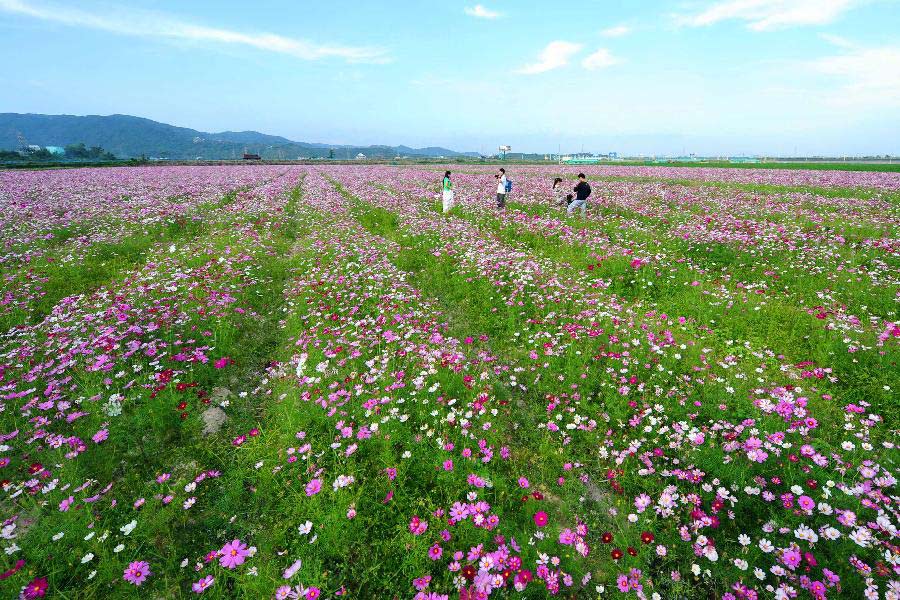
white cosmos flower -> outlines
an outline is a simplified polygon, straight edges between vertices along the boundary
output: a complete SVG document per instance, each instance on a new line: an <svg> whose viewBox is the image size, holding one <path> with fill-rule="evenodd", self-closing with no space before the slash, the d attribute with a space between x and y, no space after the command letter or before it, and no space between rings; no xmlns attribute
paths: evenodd
<svg viewBox="0 0 900 600"><path fill-rule="evenodd" d="M120 530L124 535L128 535L136 528L137 524L137 520L133 520L120 528Z"/></svg>
<svg viewBox="0 0 900 600"><path fill-rule="evenodd" d="M798 527L794 531L795 536L799 539L807 541L814 543L818 541L818 535L810 528L806 524L802 524Z"/></svg>
<svg viewBox="0 0 900 600"><path fill-rule="evenodd" d="M869 547L871 539L871 532L866 528L861 527L854 530L850 535L850 539L854 541L858 545L862 547Z"/></svg>

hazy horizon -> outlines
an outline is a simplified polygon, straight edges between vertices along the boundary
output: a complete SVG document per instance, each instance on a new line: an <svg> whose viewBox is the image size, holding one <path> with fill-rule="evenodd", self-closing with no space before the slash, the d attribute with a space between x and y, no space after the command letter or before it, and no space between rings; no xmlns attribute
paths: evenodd
<svg viewBox="0 0 900 600"><path fill-rule="evenodd" d="M6 90L0 112L63 114L128 114L208 132L254 130L298 141L362 145L442 146L453 150L495 153L499 144L510 144L515 152L617 152L621 154L863 155L900 154L900 3L896 0L717 0L552 6L537 2L444 3L408 2L382 6L268 4L250 11L245 3L177 3L165 0L135 2L126 7L95 1L66 4L40 0L0 0L0 47L17 61L7 61L0 83Z"/></svg>

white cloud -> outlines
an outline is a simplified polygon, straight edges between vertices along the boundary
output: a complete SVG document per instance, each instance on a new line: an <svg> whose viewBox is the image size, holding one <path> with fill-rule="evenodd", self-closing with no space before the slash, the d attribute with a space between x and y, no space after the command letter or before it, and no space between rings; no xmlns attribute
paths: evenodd
<svg viewBox="0 0 900 600"><path fill-rule="evenodd" d="M837 80L839 87L831 92L827 99L833 105L861 108L882 107L900 108L900 46L869 47L844 46L847 50L842 54L820 58L808 64L812 70Z"/></svg>
<svg viewBox="0 0 900 600"><path fill-rule="evenodd" d="M385 50L377 48L318 44L305 40L264 32L245 32L211 27L178 20L162 14L140 11L111 11L105 14L94 13L70 8L64 5L36 4L20 0L0 0L0 11L71 26L102 30L121 35L168 39L202 43L206 42L246 46L265 51L283 54L306 60L317 60L325 58L338 58L355 63L380 63L389 62L390 58Z"/></svg>
<svg viewBox="0 0 900 600"><path fill-rule="evenodd" d="M612 66L621 62L620 60L612 55L608 49L604 48L601 48L583 59L581 64L585 69L592 70L600 69Z"/></svg>
<svg viewBox="0 0 900 600"><path fill-rule="evenodd" d="M516 72L523 74L538 74L562 67L568 64L570 58L582 49L582 45L564 41L553 41L548 44L540 53L536 62L522 67Z"/></svg>
<svg viewBox="0 0 900 600"><path fill-rule="evenodd" d="M602 30L599 34L605 37L611 37L611 38L624 36L632 32L632 28L628 26L624 25L619 25L611 27Z"/></svg>
<svg viewBox="0 0 900 600"><path fill-rule="evenodd" d="M691 15L682 15L675 18L680 24L697 27L713 25L722 21L733 20L745 21L749 29L756 31L766 31L794 26L815 25L824 25L832 22L843 13L860 4L862 0L721 0L711 5L701 12Z"/></svg>
<svg viewBox="0 0 900 600"><path fill-rule="evenodd" d="M468 15L478 18L489 19L495 19L503 15L502 13L488 9L481 4L477 4L473 7L465 7L464 12Z"/></svg>
<svg viewBox="0 0 900 600"><path fill-rule="evenodd" d="M843 48L856 48L857 44L843 37L831 34L823 33L818 35L822 39L835 46Z"/></svg>

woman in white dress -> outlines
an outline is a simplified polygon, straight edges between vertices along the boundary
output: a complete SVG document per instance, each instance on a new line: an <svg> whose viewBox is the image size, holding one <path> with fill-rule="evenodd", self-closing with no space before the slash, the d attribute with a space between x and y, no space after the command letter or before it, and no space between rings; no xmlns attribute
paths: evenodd
<svg viewBox="0 0 900 600"><path fill-rule="evenodd" d="M446 213L454 207L454 193L452 187L452 183L450 177L451 173L448 169L445 173L442 183L442 200L443 212Z"/></svg>

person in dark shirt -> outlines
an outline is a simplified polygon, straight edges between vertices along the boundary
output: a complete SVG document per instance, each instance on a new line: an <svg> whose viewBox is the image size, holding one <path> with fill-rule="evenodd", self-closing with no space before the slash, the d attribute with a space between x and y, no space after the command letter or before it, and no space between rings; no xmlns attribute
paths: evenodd
<svg viewBox="0 0 900 600"><path fill-rule="evenodd" d="M575 199L568 205L567 214L571 215L576 208L580 208L582 216L586 214L587 200L591 193L591 186L586 181L585 173L579 173L578 178L578 183L573 190L575 193Z"/></svg>

